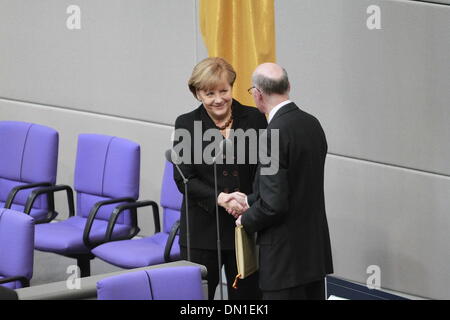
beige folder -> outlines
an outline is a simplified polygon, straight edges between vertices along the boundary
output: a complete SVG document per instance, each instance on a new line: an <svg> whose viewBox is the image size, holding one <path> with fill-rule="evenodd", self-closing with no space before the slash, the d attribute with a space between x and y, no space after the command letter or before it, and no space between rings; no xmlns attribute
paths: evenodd
<svg viewBox="0 0 450 320"><path fill-rule="evenodd" d="M257 256L255 240L253 235L249 235L242 226L235 227L235 243L236 261L238 272L234 282L233 287L237 288L237 283L238 279L243 279L249 276L258 270L258 260Z"/></svg>

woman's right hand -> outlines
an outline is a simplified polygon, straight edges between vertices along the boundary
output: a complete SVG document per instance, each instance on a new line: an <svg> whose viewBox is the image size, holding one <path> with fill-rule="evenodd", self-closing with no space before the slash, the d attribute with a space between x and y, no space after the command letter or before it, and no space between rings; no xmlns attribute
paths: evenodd
<svg viewBox="0 0 450 320"><path fill-rule="evenodd" d="M230 194L221 192L217 198L218 204L226 209L228 213L232 214L235 218L239 217L244 211L248 209L248 203L247 205L246 195L240 192L235 192Z"/></svg>

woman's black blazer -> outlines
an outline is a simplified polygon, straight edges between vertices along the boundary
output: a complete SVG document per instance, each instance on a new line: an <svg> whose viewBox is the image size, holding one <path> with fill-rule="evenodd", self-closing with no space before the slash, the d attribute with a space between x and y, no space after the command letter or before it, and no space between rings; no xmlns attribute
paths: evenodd
<svg viewBox="0 0 450 320"><path fill-rule="evenodd" d="M202 104L197 109L179 116L175 123L175 129L185 129L191 134L191 164L184 163L179 166L188 180L188 198L189 208L190 242L191 248L215 250L217 248L216 215L215 207L216 199L214 184L214 165L208 164L203 160L198 164L194 164L194 139L202 139L202 137L194 136L194 121L201 121L202 135L207 129L217 128ZM231 161L227 159L221 164L217 164L218 193L223 192L230 193L237 191L247 194L251 194L257 165L256 161L251 161L250 152L257 152L257 142L245 138L245 164L237 164L237 149L236 138L230 138L234 143L234 159L233 164L226 164ZM238 101L233 100L232 105L233 122L232 129L255 129L259 138L260 129L265 129L267 125L266 117L255 108L241 105ZM234 249L234 237L235 219L219 206L219 214L221 245L224 250ZM185 202L183 198L180 228L180 246L187 246L186 231L186 213ZM184 186L182 178L174 166L174 178L180 192L184 194ZM205 148L212 141L202 141L202 153ZM179 141L174 140L174 146L183 142L181 138Z"/></svg>

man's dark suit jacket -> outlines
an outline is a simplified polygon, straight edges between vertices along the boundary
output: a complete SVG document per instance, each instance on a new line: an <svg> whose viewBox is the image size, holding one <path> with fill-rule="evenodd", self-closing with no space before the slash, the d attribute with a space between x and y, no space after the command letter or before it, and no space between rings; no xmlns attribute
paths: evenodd
<svg viewBox="0 0 450 320"><path fill-rule="evenodd" d="M213 164L206 164L202 160L202 164L180 164L183 174L189 179L188 186L189 215L191 242L191 248L200 249L216 250L217 246L216 216L215 209L216 199L214 187L214 168ZM238 191L248 194L252 192L257 163L249 164L249 153L251 148L254 153L257 146L246 141L246 164L227 164L217 164L218 192L232 193ZM257 130L266 128L267 122L266 117L255 108L242 105L234 99L232 103L233 121L232 129L253 129ZM192 145L191 151L192 159L194 155L194 139L202 138L194 136L194 121L202 121L202 135L206 130L216 128L214 123L201 104L197 109L177 117L175 124L175 129L185 129L190 133ZM234 237L235 219L221 207L219 207L219 217L221 228L221 245L223 250L234 250ZM181 211L180 236L180 245L187 246L186 231L185 201L183 200ZM174 167L174 178L180 192L184 194L184 186L183 181L178 171ZM212 142L204 140L201 150L202 154L206 146ZM175 140L174 145L180 143ZM234 154L237 158L236 148Z"/></svg>
<svg viewBox="0 0 450 320"><path fill-rule="evenodd" d="M247 198L251 207L242 215L242 224L248 232L258 232L258 242L260 250L260 288L265 291L285 289L323 279L325 275L333 272L331 249L324 199L324 167L327 150L327 144L324 132L318 120L311 115L301 110L293 103L289 103L277 111L267 128L270 142L271 129L279 129L279 157L274 160L279 162L279 171L273 175L260 175L261 166L258 167L253 194Z"/></svg>

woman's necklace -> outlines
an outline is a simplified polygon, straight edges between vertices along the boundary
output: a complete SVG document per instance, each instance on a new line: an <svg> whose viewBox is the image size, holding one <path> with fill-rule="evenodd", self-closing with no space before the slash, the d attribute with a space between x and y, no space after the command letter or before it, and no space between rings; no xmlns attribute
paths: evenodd
<svg viewBox="0 0 450 320"><path fill-rule="evenodd" d="M225 130L227 127L228 129L228 127L233 120L233 116L232 113L230 117L223 126L217 126L216 124L216 128L220 130Z"/></svg>

